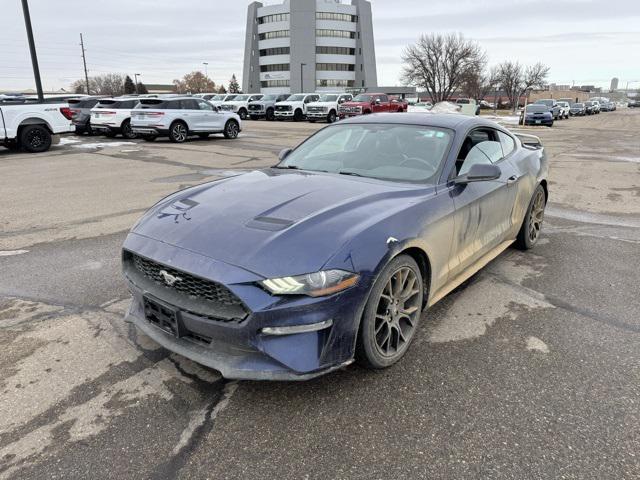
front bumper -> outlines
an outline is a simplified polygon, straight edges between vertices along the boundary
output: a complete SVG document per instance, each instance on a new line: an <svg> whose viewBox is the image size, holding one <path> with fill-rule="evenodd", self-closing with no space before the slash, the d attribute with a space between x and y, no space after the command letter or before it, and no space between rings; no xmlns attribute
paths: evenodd
<svg viewBox="0 0 640 480"><path fill-rule="evenodd" d="M308 112L306 115L308 119L317 119L319 120L326 119L329 114L329 112Z"/></svg>
<svg viewBox="0 0 640 480"><path fill-rule="evenodd" d="M277 117L286 118L293 118L294 116L294 111L280 111L276 110L274 113L274 115L277 119Z"/></svg>
<svg viewBox="0 0 640 480"><path fill-rule="evenodd" d="M551 118L543 118L543 119L533 117L535 118L525 118L524 123L526 125L542 125L544 126L553 125L555 119Z"/></svg>
<svg viewBox="0 0 640 480"><path fill-rule="evenodd" d="M176 300L175 295L165 285L134 282L125 265L125 273L133 299L126 319L165 348L221 372L225 378L252 380L305 380L319 376L348 365L353 361L356 335L368 290L364 279L355 287L334 296L314 299L306 297L273 297L254 284L261 278L242 269L135 234L129 234L124 247L127 251L202 278L210 278L224 285L247 306L247 317L240 321L219 321L190 312L199 311L198 300L191 297ZM182 332L180 338L164 330L147 320L144 307L145 297L157 299L177 309ZM281 327L294 333L281 332Z"/></svg>

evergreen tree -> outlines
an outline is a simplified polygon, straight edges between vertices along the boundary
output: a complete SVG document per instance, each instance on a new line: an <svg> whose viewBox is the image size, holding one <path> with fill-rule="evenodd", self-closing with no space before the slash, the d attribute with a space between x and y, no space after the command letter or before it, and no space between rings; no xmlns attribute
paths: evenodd
<svg viewBox="0 0 640 480"><path fill-rule="evenodd" d="M136 88L132 79L127 75L124 82L124 93L127 94L132 94L136 93Z"/></svg>
<svg viewBox="0 0 640 480"><path fill-rule="evenodd" d="M233 74L230 81L228 90L230 94L235 94L240 93L240 86L235 75L236 74Z"/></svg>
<svg viewBox="0 0 640 480"><path fill-rule="evenodd" d="M145 84L141 82L139 82L137 86L138 88L138 93L141 94L147 94L149 93L147 88Z"/></svg>
<svg viewBox="0 0 640 480"><path fill-rule="evenodd" d="M218 90L218 93L221 94L226 94L227 92L226 88L221 84Z"/></svg>

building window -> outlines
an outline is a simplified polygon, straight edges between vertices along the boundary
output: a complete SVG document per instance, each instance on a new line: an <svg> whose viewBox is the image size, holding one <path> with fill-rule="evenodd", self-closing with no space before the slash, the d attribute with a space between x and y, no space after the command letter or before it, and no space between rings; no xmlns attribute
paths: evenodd
<svg viewBox="0 0 640 480"><path fill-rule="evenodd" d="M316 71L355 71L355 65L351 64L329 63L316 63Z"/></svg>
<svg viewBox="0 0 640 480"><path fill-rule="evenodd" d="M259 17L258 20L258 24L272 23L277 22L288 22L289 20L290 14L288 13L282 13L284 14L280 14L268 15L263 17Z"/></svg>
<svg viewBox="0 0 640 480"><path fill-rule="evenodd" d="M316 29L316 37L331 37L351 39L355 39L355 32L341 30L321 29Z"/></svg>
<svg viewBox="0 0 640 480"><path fill-rule="evenodd" d="M317 87L334 87L343 88L354 87L356 81L352 80L317 80Z"/></svg>
<svg viewBox="0 0 640 480"><path fill-rule="evenodd" d="M355 56L355 48L342 47L320 46L316 46L316 54L343 55Z"/></svg>
<svg viewBox="0 0 640 480"><path fill-rule="evenodd" d="M358 19L356 15L328 12L316 12L316 20L328 20L350 22L357 23Z"/></svg>
<svg viewBox="0 0 640 480"><path fill-rule="evenodd" d="M260 51L260 56L262 57L266 56L281 55L289 55L290 53L290 47L276 47L278 48L274 48L262 49Z"/></svg>
<svg viewBox="0 0 640 480"><path fill-rule="evenodd" d="M285 87L289 87L290 85L290 81L288 80L270 80L268 81L261 81L261 87L264 88Z"/></svg>
<svg viewBox="0 0 640 480"><path fill-rule="evenodd" d="M274 64L270 65L264 65L260 66L260 71L264 73L265 72L278 72L289 71L290 69L290 64Z"/></svg>
<svg viewBox="0 0 640 480"><path fill-rule="evenodd" d="M259 40L264 40L280 38L286 38L290 36L290 31L288 30L283 30L281 31L276 31L263 33L259 34Z"/></svg>

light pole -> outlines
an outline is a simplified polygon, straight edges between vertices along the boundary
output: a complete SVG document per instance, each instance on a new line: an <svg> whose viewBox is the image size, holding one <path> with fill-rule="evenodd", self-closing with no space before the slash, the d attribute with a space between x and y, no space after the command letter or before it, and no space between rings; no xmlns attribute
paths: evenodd
<svg viewBox="0 0 640 480"><path fill-rule="evenodd" d="M134 74L135 82L135 88L136 94L139 94L139 87L138 76L142 76L141 75L140 73L136 73Z"/></svg>
<svg viewBox="0 0 640 480"><path fill-rule="evenodd" d="M40 74L32 28L29 9L27 0L22 0L22 5L24 17L25 25L27 33L34 76L38 98L40 102L44 101L43 91L42 87Z"/></svg>
<svg viewBox="0 0 640 480"><path fill-rule="evenodd" d="M304 82L303 73L303 69L306 65L306 63L302 63L300 64L301 78L301 92L299 93L304 93Z"/></svg>
<svg viewBox="0 0 640 480"><path fill-rule="evenodd" d="M205 77L209 78L208 77L208 64L210 63L206 62L203 62L203 64L205 67Z"/></svg>

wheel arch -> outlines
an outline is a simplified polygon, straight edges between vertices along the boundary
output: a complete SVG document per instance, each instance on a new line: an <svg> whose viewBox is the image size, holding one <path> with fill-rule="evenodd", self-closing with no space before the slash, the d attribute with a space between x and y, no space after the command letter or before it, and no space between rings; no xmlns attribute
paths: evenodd
<svg viewBox="0 0 640 480"><path fill-rule="evenodd" d="M49 123L45 120L41 118L33 117L29 117L23 120L22 120L18 127L18 131L27 126L39 125L44 127L48 130L50 134L53 134L53 130Z"/></svg>
<svg viewBox="0 0 640 480"><path fill-rule="evenodd" d="M549 200L549 196L548 183L546 179L543 179L540 183L540 184L543 188L545 192L545 196L547 201Z"/></svg>

